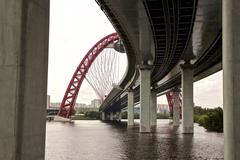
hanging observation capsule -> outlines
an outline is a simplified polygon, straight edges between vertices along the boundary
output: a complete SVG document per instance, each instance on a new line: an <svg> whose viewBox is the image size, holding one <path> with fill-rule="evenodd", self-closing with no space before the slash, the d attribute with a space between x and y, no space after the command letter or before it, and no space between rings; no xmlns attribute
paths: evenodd
<svg viewBox="0 0 240 160"><path fill-rule="evenodd" d="M121 53L126 53L124 45L122 40L118 40L115 44L114 42L114 47L113 48L117 51Z"/></svg>

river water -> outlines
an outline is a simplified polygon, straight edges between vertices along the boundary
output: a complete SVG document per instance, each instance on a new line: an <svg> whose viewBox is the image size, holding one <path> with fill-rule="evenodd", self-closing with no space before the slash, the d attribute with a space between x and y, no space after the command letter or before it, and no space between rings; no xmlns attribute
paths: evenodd
<svg viewBox="0 0 240 160"><path fill-rule="evenodd" d="M133 128L127 128L127 122L115 123L105 123L101 121L91 121L83 120L81 121L76 121L72 124L67 123L47 122L46 133L46 160L218 160L223 159L223 133L206 132L205 129L195 124L195 128L194 135L186 134L181 134L181 127L177 128L173 127L169 120L158 120L158 125L156 133L148 134L140 134L138 131L138 124Z"/></svg>

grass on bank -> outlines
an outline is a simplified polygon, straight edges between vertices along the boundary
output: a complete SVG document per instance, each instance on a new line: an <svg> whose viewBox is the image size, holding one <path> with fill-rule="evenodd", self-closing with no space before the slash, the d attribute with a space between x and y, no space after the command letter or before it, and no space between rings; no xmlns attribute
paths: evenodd
<svg viewBox="0 0 240 160"><path fill-rule="evenodd" d="M212 131L223 132L223 112L222 108L218 107L219 108L210 109L198 107L195 107L194 110L194 122L198 123L201 127L202 126L209 131Z"/></svg>

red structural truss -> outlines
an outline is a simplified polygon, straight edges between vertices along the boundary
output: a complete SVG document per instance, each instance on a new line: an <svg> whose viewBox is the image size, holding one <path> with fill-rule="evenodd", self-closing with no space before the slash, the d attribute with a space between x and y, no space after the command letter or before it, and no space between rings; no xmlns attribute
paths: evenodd
<svg viewBox="0 0 240 160"><path fill-rule="evenodd" d="M103 38L99 41L89 50L80 63L77 68L73 75L65 93L59 109L58 115L63 117L68 118L71 116L73 108L75 104L79 90L84 79L89 69L96 58L108 45L114 42L119 40L120 38L117 33L113 33Z"/></svg>
<svg viewBox="0 0 240 160"><path fill-rule="evenodd" d="M168 92L167 94L166 92L166 97L168 102L170 115L172 115L173 111L173 94L172 93L174 92Z"/></svg>
<svg viewBox="0 0 240 160"><path fill-rule="evenodd" d="M166 97L168 102L169 107L170 115L173 116L173 105L174 101L173 92L171 91L166 93ZM182 95L180 91L179 96L179 104L180 114L181 116L182 104Z"/></svg>

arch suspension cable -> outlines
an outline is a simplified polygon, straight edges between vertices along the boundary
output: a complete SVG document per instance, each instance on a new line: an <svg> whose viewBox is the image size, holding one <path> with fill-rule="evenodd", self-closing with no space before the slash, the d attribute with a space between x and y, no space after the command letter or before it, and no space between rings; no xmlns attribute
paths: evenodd
<svg viewBox="0 0 240 160"><path fill-rule="evenodd" d="M103 101L105 97L111 90L113 84L119 83L119 58L120 52L124 52L124 48L117 33L113 33L103 38L99 41L89 50L80 63L74 73L69 84L65 93L59 109L58 115L67 118L71 116L80 88L82 83L85 78L94 90L98 97Z"/></svg>
<svg viewBox="0 0 240 160"><path fill-rule="evenodd" d="M106 96L111 91L113 84L117 84L119 81L119 64L120 56L119 52L116 52L116 50L112 48L106 48L102 51L105 53L101 53L94 62L88 72L88 73L85 78L87 81L92 87L96 93L99 98L99 99L103 101Z"/></svg>

